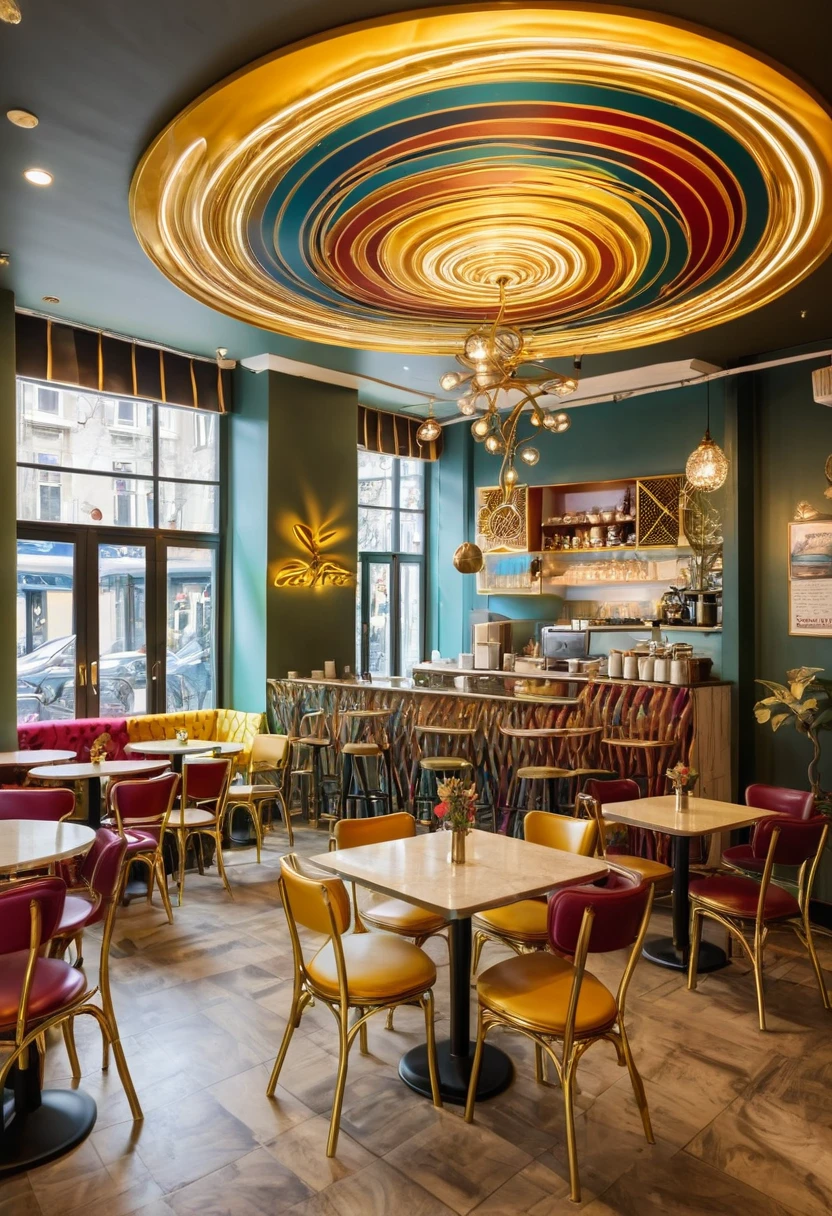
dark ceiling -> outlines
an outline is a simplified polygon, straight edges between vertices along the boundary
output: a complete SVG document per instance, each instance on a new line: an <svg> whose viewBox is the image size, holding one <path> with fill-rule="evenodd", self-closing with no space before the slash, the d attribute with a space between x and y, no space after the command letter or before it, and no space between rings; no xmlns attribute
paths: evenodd
<svg viewBox="0 0 832 1216"><path fill-rule="evenodd" d="M132 232L127 205L128 188L137 160L152 136L189 101L220 79L274 48L348 22L408 9L385 0L235 0L148 0L130 5L109 0L19 0L24 19L18 27L0 24L0 97L3 113L14 107L32 110L41 120L36 131L23 131L0 118L0 249L11 252L11 266L0 270L0 286L11 286L19 305L206 355L223 345L237 358L266 351L432 391L448 360L369 353L284 339L231 320L200 305L171 285L142 253ZM761 352L828 339L832 333L832 257L805 282L778 301L744 318L670 343L592 358L584 366L588 375L672 359L699 358L724 365ZM637 7L694 21L749 44L803 78L832 104L832 59L829 54L829 0L662 0ZM44 167L56 176L52 188L40 189L25 182L21 173L28 166ZM59 296L61 305L44 305L45 295ZM379 399L395 405L397 397L382 393Z"/></svg>

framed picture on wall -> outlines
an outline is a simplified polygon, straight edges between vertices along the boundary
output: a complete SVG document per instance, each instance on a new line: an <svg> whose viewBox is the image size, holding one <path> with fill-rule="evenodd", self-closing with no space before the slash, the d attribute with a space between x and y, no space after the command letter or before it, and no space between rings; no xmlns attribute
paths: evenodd
<svg viewBox="0 0 832 1216"><path fill-rule="evenodd" d="M789 634L793 636L809 636L832 637L832 519L789 523Z"/></svg>

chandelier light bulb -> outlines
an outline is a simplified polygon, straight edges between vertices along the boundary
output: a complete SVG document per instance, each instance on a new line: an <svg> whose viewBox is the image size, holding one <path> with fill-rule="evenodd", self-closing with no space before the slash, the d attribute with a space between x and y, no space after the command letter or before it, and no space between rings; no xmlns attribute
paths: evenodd
<svg viewBox="0 0 832 1216"><path fill-rule="evenodd" d="M431 401L428 416L417 430L416 436L418 443L431 443L438 439L441 434L441 426L436 420L433 414L433 405Z"/></svg>
<svg viewBox="0 0 832 1216"><path fill-rule="evenodd" d="M485 441L485 446L487 451L492 454L502 453L505 449L505 444L501 437L493 433L488 435Z"/></svg>
<svg viewBox="0 0 832 1216"><path fill-rule="evenodd" d="M556 433L561 433L569 429L571 425L571 419L569 415L563 412L559 412L554 417L555 427Z"/></svg>
<svg viewBox="0 0 832 1216"><path fill-rule="evenodd" d="M462 373L454 371L449 371L442 375L439 382L443 391L451 391L457 388L465 378Z"/></svg>
<svg viewBox="0 0 832 1216"><path fill-rule="evenodd" d="M459 400L458 404L460 411L463 415L470 416L476 413L476 398L470 394L464 394Z"/></svg>
<svg viewBox="0 0 832 1216"><path fill-rule="evenodd" d="M557 426L555 415L548 412L544 413L542 422L544 427L549 430L555 430Z"/></svg>
<svg viewBox="0 0 832 1216"><path fill-rule="evenodd" d="M517 471L513 466L509 466L505 471L504 478L506 485L510 486L514 486L517 481L518 477Z"/></svg>
<svg viewBox="0 0 832 1216"><path fill-rule="evenodd" d="M704 437L698 446L689 457L686 464L686 476L689 483L696 489L708 492L717 490L723 486L727 478L729 466L728 460L721 448L711 437L709 430L706 430Z"/></svg>
<svg viewBox="0 0 832 1216"><path fill-rule="evenodd" d="M540 458L540 452L534 447L525 447L521 453L521 459L529 466L533 466L537 464Z"/></svg>
<svg viewBox="0 0 832 1216"><path fill-rule="evenodd" d="M474 438L480 441L484 440L489 434L491 428L489 419L485 416L477 419L472 425L471 430Z"/></svg>
<svg viewBox="0 0 832 1216"><path fill-rule="evenodd" d="M465 356L474 363L483 363L488 360L489 352L488 340L486 336L478 332L469 335L465 342L464 349Z"/></svg>

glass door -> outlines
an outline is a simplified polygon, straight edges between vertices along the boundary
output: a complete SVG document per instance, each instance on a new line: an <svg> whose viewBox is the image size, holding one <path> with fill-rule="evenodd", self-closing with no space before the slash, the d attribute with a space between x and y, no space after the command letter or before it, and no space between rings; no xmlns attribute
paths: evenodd
<svg viewBox="0 0 832 1216"><path fill-rule="evenodd" d="M398 673L405 676L411 676L414 664L421 662L423 658L423 605L424 589L422 583L423 567L421 561L410 561L400 556L397 560L398 568L398 618L399 622L398 639L399 643L398 664Z"/></svg>
<svg viewBox="0 0 832 1216"><path fill-rule="evenodd" d="M424 597L423 560L418 557L411 558L401 555L380 555L363 553L359 561L359 586L357 596L358 641L360 646L358 657L359 670L384 679L392 675L410 675L414 664L422 660L424 640Z"/></svg>
<svg viewBox="0 0 832 1216"><path fill-rule="evenodd" d="M56 539L35 535L21 535L17 544L17 723L70 719L85 711L83 671L76 655L76 581L77 537Z"/></svg>
<svg viewBox="0 0 832 1216"><path fill-rule="evenodd" d="M376 677L388 677L395 672L395 661L393 651L393 561L392 557L380 558L366 557L362 563L362 591L361 596L362 618L362 673L367 672Z"/></svg>
<svg viewBox="0 0 832 1216"><path fill-rule="evenodd" d="M217 550L214 546L164 544L165 586L165 622L160 634L164 639L164 654L162 660L164 671L165 709L172 711L212 708L217 704L216 642L217 626L215 607L217 595Z"/></svg>
<svg viewBox="0 0 832 1216"><path fill-rule="evenodd" d="M124 538L111 537L104 541L90 536L93 551L88 566L94 582L94 594L89 598L93 609L88 626L88 716L121 717L149 712L156 708L148 679L149 627L147 605L152 599L149 590L148 546L131 535Z"/></svg>

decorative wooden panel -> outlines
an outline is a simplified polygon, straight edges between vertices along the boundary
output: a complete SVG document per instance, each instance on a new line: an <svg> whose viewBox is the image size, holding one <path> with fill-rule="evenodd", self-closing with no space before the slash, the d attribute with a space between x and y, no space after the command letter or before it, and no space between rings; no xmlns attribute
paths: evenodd
<svg viewBox="0 0 832 1216"><path fill-rule="evenodd" d="M637 547L654 546L678 546L680 533L679 514L680 497L684 479L682 475L637 479L636 487Z"/></svg>
<svg viewBox="0 0 832 1216"><path fill-rule="evenodd" d="M504 503L502 490L498 487L482 487L477 490L477 543L483 552L499 551L503 552L528 551L528 486L518 484L512 492L508 503Z"/></svg>

